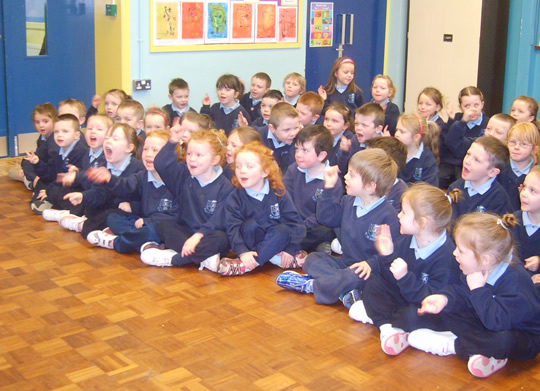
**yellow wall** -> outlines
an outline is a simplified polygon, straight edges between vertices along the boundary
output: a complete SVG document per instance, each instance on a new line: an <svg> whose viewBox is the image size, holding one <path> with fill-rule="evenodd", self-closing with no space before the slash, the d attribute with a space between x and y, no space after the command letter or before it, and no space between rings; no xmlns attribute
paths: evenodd
<svg viewBox="0 0 540 391"><path fill-rule="evenodd" d="M115 2L118 8L117 17L105 16L105 4L110 4L110 0L95 0L94 4L95 10L95 62L96 84L96 93L102 95L107 91L114 88L122 88L126 93L131 94L130 50L130 4L129 0L120 0Z"/></svg>

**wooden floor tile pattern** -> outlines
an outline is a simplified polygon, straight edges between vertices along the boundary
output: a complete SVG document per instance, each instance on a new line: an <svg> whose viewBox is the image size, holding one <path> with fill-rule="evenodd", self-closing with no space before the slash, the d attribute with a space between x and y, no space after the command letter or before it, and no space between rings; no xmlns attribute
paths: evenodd
<svg viewBox="0 0 540 391"><path fill-rule="evenodd" d="M312 296L283 291L273 281L280 270L271 264L243 277L223 278L192 266L181 268L151 268L141 263L136 254L124 255L91 246L77 234L64 230L56 223L46 222L28 209L30 193L19 183L2 176L0 180L0 319L0 390L146 390L394 390L398 389L441 390L507 390L540 389L540 358L527 362L509 362L505 369L485 380L474 379L467 370L466 362L455 357L432 356L410 348L397 357L386 356L380 349L379 333L374 328L351 321L342 305L317 306ZM0 173L15 164L14 160L0 160Z"/></svg>

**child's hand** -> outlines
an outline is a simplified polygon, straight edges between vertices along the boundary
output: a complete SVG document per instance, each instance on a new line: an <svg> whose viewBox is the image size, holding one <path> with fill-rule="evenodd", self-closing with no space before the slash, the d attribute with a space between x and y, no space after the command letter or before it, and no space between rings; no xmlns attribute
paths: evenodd
<svg viewBox="0 0 540 391"><path fill-rule="evenodd" d="M63 198L64 200L68 200L72 203L71 204L75 206L81 204L83 200L83 194L79 192L73 192L75 193L70 193L66 194Z"/></svg>
<svg viewBox="0 0 540 391"><path fill-rule="evenodd" d="M348 139L342 135L340 138L340 150L345 153L349 152L351 145L351 140Z"/></svg>
<svg viewBox="0 0 540 391"><path fill-rule="evenodd" d="M92 98L91 103L92 107L94 107L95 109L99 109L98 108L101 103L102 97L98 95L94 95Z"/></svg>
<svg viewBox="0 0 540 391"><path fill-rule="evenodd" d="M198 233L193 234L191 237L186 240L182 248L181 255L183 257L189 256L195 253L195 250L200 241L204 235L201 233L196 232Z"/></svg>
<svg viewBox="0 0 540 391"><path fill-rule="evenodd" d="M463 122L467 122L476 120L478 117L478 111L470 109L468 109L464 111L462 119Z"/></svg>
<svg viewBox="0 0 540 391"><path fill-rule="evenodd" d="M177 122L168 130L170 131L170 135L169 142L174 143L179 143L182 138L183 132L183 131L179 122Z"/></svg>
<svg viewBox="0 0 540 391"><path fill-rule="evenodd" d="M47 194L45 189L43 189L39 191L37 198L39 200L43 200L47 198Z"/></svg>
<svg viewBox="0 0 540 391"><path fill-rule="evenodd" d="M140 218L136 220L134 226L136 227L134 228L141 229L144 225L144 219L142 218Z"/></svg>
<svg viewBox="0 0 540 391"><path fill-rule="evenodd" d="M538 256L534 256L526 259L525 260L525 268L533 272L537 272L539 267L540 259L540 257Z"/></svg>
<svg viewBox="0 0 540 391"><path fill-rule="evenodd" d="M421 306L417 311L418 315L423 315L427 313L430 314L437 314L441 312L448 303L448 299L446 296L439 294L435 294L427 297L422 301Z"/></svg>
<svg viewBox="0 0 540 391"><path fill-rule="evenodd" d="M536 284L540 283L540 274L535 274L531 277L533 282L535 284Z"/></svg>
<svg viewBox="0 0 540 391"><path fill-rule="evenodd" d="M39 161L39 157L32 151L25 151L26 155L24 158L24 160L26 160L30 162L30 163L34 165L38 163Z"/></svg>
<svg viewBox="0 0 540 391"><path fill-rule="evenodd" d="M392 136L388 128L388 125L386 125L383 130L382 132L382 136L386 137L390 137Z"/></svg>
<svg viewBox="0 0 540 391"><path fill-rule="evenodd" d="M238 125L239 127L244 126L248 126L248 122L247 120L242 113L243 112L239 112L238 117Z"/></svg>
<svg viewBox="0 0 540 391"><path fill-rule="evenodd" d="M86 175L90 181L92 181L96 183L109 183L112 175L109 170L105 167L93 168L92 167L87 170Z"/></svg>
<svg viewBox="0 0 540 391"><path fill-rule="evenodd" d="M210 105L210 98L208 94L209 93L206 93L202 101L202 103L205 107L206 106Z"/></svg>
<svg viewBox="0 0 540 391"><path fill-rule="evenodd" d="M408 270L407 263L401 258L396 258L392 263L390 267L390 270L396 280L400 280L402 278L407 274Z"/></svg>
<svg viewBox="0 0 540 391"><path fill-rule="evenodd" d="M132 211L131 206L129 202L122 202L118 205L118 209L122 210L128 213L132 213Z"/></svg>
<svg viewBox="0 0 540 391"><path fill-rule="evenodd" d="M339 170L338 166L328 166L324 171L324 188L326 189L333 188L336 184L338 180L338 176Z"/></svg>
<svg viewBox="0 0 540 391"><path fill-rule="evenodd" d="M466 280L470 290L473 290L477 288L483 287L486 283L487 279L489 275L489 272L485 271L476 271L478 272L473 272L469 274L466 276Z"/></svg>
<svg viewBox="0 0 540 391"><path fill-rule="evenodd" d="M390 228L387 224L383 224L379 226L377 235L375 241L375 247L380 255L385 256L392 254L394 250L394 246L391 234Z"/></svg>
<svg viewBox="0 0 540 391"><path fill-rule="evenodd" d="M68 167L68 172L75 172L75 173L79 172L79 168L77 166L70 164L68 164L67 169Z"/></svg>
<svg viewBox="0 0 540 391"><path fill-rule="evenodd" d="M40 176L36 176L33 182L33 187L35 188L40 178L38 177Z"/></svg>
<svg viewBox="0 0 540 391"><path fill-rule="evenodd" d="M76 171L71 171L67 173L62 177L62 186L67 187L71 186L73 183L76 177Z"/></svg>
<svg viewBox="0 0 540 391"><path fill-rule="evenodd" d="M253 251L250 251L243 253L240 255L240 259L243 263L246 268L250 270L254 270L258 265L258 264L255 259L255 256L258 256L257 252Z"/></svg>
<svg viewBox="0 0 540 391"><path fill-rule="evenodd" d="M446 104L446 112L449 118L452 120L455 118L455 110L453 105L449 100Z"/></svg>
<svg viewBox="0 0 540 391"><path fill-rule="evenodd" d="M318 94L325 100L327 100L327 93L325 89L324 89L322 85L320 85L318 89Z"/></svg>
<svg viewBox="0 0 540 391"><path fill-rule="evenodd" d="M366 261L362 261L354 264L349 267L351 269L356 269L354 274L358 274L358 277L363 279L366 280L368 279L371 273L371 268L369 265Z"/></svg>
<svg viewBox="0 0 540 391"><path fill-rule="evenodd" d="M284 251L279 254L277 254L281 256L281 267L284 268L290 268L294 260L294 257L286 252Z"/></svg>

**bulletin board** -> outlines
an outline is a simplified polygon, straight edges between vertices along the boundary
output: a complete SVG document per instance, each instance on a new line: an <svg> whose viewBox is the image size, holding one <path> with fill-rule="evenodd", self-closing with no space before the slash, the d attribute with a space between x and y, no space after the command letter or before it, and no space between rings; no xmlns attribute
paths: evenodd
<svg viewBox="0 0 540 391"><path fill-rule="evenodd" d="M256 49L297 48L301 46L302 16L302 0L262 0L256 1L224 0L150 0L150 52L157 52Z"/></svg>

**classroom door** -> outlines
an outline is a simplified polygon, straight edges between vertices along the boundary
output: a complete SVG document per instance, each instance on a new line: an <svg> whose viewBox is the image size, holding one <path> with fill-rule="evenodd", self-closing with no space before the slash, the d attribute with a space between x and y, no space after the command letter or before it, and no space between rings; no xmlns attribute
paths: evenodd
<svg viewBox="0 0 540 391"><path fill-rule="evenodd" d="M59 101L68 98L80 99L88 105L95 90L94 17L94 0L1 0L4 47L5 51L2 57L5 69L5 92L7 111L7 154L14 156L28 149L34 149L36 137L31 119L31 113L34 106L39 103L50 102L56 106ZM6 112L1 110L0 130Z"/></svg>
<svg viewBox="0 0 540 391"><path fill-rule="evenodd" d="M380 0L365 0L361 1L337 0L327 4L333 4L333 14L331 18L333 28L333 42L331 47L311 47L310 26L315 22L312 12L312 4L324 4L324 3L308 0L307 4L306 43L306 67L305 72L308 91L317 91L318 87L327 83L333 61L340 56L338 51L341 41L343 50L342 55L350 57L356 62L356 70L355 83L363 90L366 101L371 100L370 89L372 79L376 74L383 73L386 18L386 12L387 2Z"/></svg>

